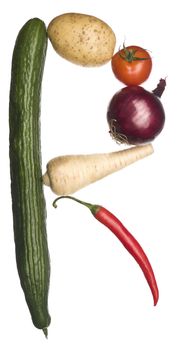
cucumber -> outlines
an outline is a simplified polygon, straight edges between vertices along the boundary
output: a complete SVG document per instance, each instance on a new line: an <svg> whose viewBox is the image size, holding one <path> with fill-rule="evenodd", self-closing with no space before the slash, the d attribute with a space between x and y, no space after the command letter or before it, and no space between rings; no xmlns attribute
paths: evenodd
<svg viewBox="0 0 186 350"><path fill-rule="evenodd" d="M47 337L47 328L50 323L50 316L48 310L48 297L50 274L50 263L47 239L46 220L46 205L43 191L41 161L40 118L41 87L47 47L47 37L45 23L36 17L27 21L18 34L13 52L12 63L10 91L9 114L9 146L11 189L13 220L14 237L15 245L17 267L21 284L32 319L33 323L37 328L42 329Z"/></svg>

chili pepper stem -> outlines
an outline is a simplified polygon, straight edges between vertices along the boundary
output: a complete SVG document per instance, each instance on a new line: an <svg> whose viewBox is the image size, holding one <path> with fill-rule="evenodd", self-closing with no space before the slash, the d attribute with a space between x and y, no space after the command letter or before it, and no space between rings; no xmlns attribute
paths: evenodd
<svg viewBox="0 0 186 350"><path fill-rule="evenodd" d="M68 196L69 195L65 196L60 196L55 199L53 203L54 208L57 208L57 204L56 204L58 200L65 198L73 200L87 207L91 212L94 216L95 216L100 207L99 205L95 205L87 202L85 202L72 196Z"/></svg>

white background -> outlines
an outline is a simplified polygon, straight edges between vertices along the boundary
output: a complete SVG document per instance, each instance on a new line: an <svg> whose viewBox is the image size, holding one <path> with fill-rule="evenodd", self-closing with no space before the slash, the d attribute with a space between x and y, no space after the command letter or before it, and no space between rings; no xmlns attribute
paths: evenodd
<svg viewBox="0 0 186 350"><path fill-rule="evenodd" d="M185 103L186 97L185 79L186 75L185 56L185 18L184 1L169 2L140 0L126 1L115 0L104 3L99 0L89 1L65 0L41 1L7 0L1 4L0 15L1 48L0 61L0 148L1 170L0 223L0 273L1 277L0 298L0 347L7 350L13 346L21 350L37 348L42 349L120 350L185 349L186 345L185 331L186 323L186 245L185 241L186 225L185 216L186 180L186 150L185 141L186 119ZM80 199L103 205L116 214L140 242L149 257L155 272L160 292L159 304L154 308L150 290L139 267L113 234L95 220L86 208L67 200L59 203L58 209L52 208L52 202L55 197L49 188L45 188L48 218L48 236L51 261L51 278L49 300L49 305L52 321L49 330L49 337L46 341L43 334L33 326L19 282L15 261L10 190L8 136L8 111L11 59L17 33L27 20L33 17L38 17L44 20L47 25L54 16L71 11L94 15L106 21L113 29L117 37L116 50L125 39L127 45L134 44L147 48L153 53L153 68L150 78L143 86L150 90L154 88L161 77L167 76L167 87L162 99L166 113L166 123L163 131L153 143L155 151L153 155L97 183L79 191L76 195ZM49 41L44 74L41 106L42 144L42 159L43 173L48 159L61 154L102 152L122 149L109 137L106 119L106 111L108 103L113 94L123 86L112 74L110 63L98 68L83 68L72 64L57 56Z"/></svg>

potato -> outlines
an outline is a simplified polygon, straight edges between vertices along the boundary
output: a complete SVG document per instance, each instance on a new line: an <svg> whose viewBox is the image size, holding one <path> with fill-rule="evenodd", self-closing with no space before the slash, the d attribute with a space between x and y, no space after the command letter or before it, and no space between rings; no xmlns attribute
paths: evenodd
<svg viewBox="0 0 186 350"><path fill-rule="evenodd" d="M74 13L66 13L56 17L49 23L47 31L48 35L53 47L60 56L78 65L91 67L98 66L105 64L112 58L116 42L116 38L112 29L103 21L93 16L84 14Z"/></svg>

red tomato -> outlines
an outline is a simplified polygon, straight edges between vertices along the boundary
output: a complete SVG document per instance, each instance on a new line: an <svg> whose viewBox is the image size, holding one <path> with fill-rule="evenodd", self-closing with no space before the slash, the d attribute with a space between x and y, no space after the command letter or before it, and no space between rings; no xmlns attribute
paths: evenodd
<svg viewBox="0 0 186 350"><path fill-rule="evenodd" d="M149 76L151 72L152 66L152 60L148 52L144 49L140 47L136 46L129 46L122 49L117 52L112 58L111 63L113 72L117 79L123 83L127 85L139 85L143 83Z"/></svg>

